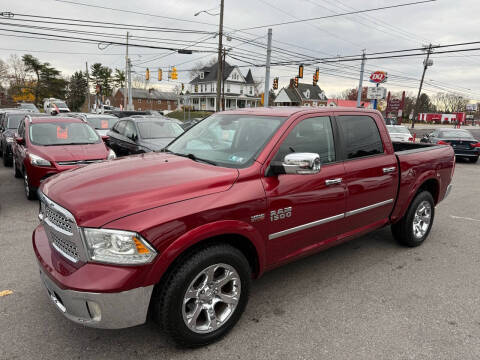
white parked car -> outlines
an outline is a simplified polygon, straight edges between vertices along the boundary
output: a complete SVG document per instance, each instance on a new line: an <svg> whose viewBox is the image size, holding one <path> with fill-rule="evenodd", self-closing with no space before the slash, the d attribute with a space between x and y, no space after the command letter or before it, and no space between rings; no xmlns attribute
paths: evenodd
<svg viewBox="0 0 480 360"><path fill-rule="evenodd" d="M407 127L406 127L402 125L388 125L386 126L390 135L392 142L403 142L414 141L413 137Z"/></svg>
<svg viewBox="0 0 480 360"><path fill-rule="evenodd" d="M70 110L66 104L65 101L53 98L48 98L50 99L44 99L44 112L50 115L57 115L61 113L66 113L70 112Z"/></svg>

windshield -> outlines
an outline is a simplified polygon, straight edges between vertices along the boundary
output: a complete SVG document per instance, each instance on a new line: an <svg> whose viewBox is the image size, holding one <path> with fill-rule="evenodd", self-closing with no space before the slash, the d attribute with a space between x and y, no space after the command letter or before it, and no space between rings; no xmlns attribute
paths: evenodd
<svg viewBox="0 0 480 360"><path fill-rule="evenodd" d="M228 167L238 168L248 166L260 152L276 131L287 118L284 117L257 116L249 114L233 115L217 114L209 117L190 129L183 135L173 142L166 150L183 155L193 154L196 158L210 161Z"/></svg>
<svg viewBox="0 0 480 360"><path fill-rule="evenodd" d="M54 122L50 123L38 123L30 125L29 130L30 141L36 145L63 145L90 144L99 143L100 139L96 132L88 125L84 123L62 122Z"/></svg>
<svg viewBox="0 0 480 360"><path fill-rule="evenodd" d="M468 131L462 130L445 130L440 132L439 137L440 138L473 138L473 137Z"/></svg>
<svg viewBox="0 0 480 360"><path fill-rule="evenodd" d="M65 102L59 101L55 101L54 103L57 107L62 108L66 108L68 107Z"/></svg>
<svg viewBox="0 0 480 360"><path fill-rule="evenodd" d="M7 128L12 129L17 129L20 122L25 116L24 112L20 114L8 114L7 117Z"/></svg>
<svg viewBox="0 0 480 360"><path fill-rule="evenodd" d="M410 134L409 130L405 127L401 126L387 126L389 133L395 133L406 134Z"/></svg>
<svg viewBox="0 0 480 360"><path fill-rule="evenodd" d="M96 129L105 130L111 129L119 119L115 117L116 118L111 118L99 117L97 118L93 117L89 117L88 116L87 121L90 125Z"/></svg>
<svg viewBox="0 0 480 360"><path fill-rule="evenodd" d="M33 111L38 112L38 110L34 104L28 103L21 103L20 106L20 108L24 109L35 110Z"/></svg>
<svg viewBox="0 0 480 360"><path fill-rule="evenodd" d="M175 138L182 134L185 131L177 124L172 122L154 121L142 121L137 123L138 128L140 133L140 137L144 139L167 138Z"/></svg>

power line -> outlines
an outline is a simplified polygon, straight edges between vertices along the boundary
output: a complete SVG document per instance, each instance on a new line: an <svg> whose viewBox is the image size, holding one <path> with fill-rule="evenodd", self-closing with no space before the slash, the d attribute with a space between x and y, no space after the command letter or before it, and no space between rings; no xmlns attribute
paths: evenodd
<svg viewBox="0 0 480 360"><path fill-rule="evenodd" d="M383 10L402 7L411 6L426 3L435 2L438 0L425 0L419 1L399 4L381 7L367 9L354 11L323 16L297 20L283 22L265 25L255 26L253 27L243 28L239 30L250 30L271 27L291 24L311 21L338 17L363 13Z"/></svg>

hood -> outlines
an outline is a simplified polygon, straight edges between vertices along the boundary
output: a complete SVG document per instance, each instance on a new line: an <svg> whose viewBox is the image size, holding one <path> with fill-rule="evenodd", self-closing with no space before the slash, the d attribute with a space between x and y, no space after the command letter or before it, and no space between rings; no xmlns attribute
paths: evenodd
<svg viewBox="0 0 480 360"><path fill-rule="evenodd" d="M104 143L103 142L95 144L75 145L42 146L35 145L30 152L47 160L55 162L64 161L91 160L102 159L106 159L108 155L108 151Z"/></svg>
<svg viewBox="0 0 480 360"><path fill-rule="evenodd" d="M158 138L154 139L142 139L139 143L139 145L143 146L153 151L157 151L161 150L169 144L174 138Z"/></svg>
<svg viewBox="0 0 480 360"><path fill-rule="evenodd" d="M80 226L100 227L113 220L145 210L185 200L228 190L234 183L238 176L238 170L210 165L193 161L189 159L165 153L147 153L94 164L63 173L49 179L42 184L41 190L46 196L71 212Z"/></svg>

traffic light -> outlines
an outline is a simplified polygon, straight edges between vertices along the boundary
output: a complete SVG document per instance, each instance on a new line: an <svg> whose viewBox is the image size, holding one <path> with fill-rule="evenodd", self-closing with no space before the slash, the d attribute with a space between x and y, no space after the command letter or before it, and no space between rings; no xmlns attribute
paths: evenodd
<svg viewBox="0 0 480 360"><path fill-rule="evenodd" d="M158 81L162 81L162 69L158 69Z"/></svg>
<svg viewBox="0 0 480 360"><path fill-rule="evenodd" d="M319 77L319 68L316 68L315 74L315 78L318 83Z"/></svg>
<svg viewBox="0 0 480 360"><path fill-rule="evenodd" d="M316 86L317 85L317 81L318 81L315 74L313 76L313 86Z"/></svg>
<svg viewBox="0 0 480 360"><path fill-rule="evenodd" d="M148 69L147 67L146 72L145 78L148 82L150 78L150 76L149 67Z"/></svg>
<svg viewBox="0 0 480 360"><path fill-rule="evenodd" d="M295 77L294 82L295 87L298 88L298 84L299 82L298 77Z"/></svg>
<svg viewBox="0 0 480 360"><path fill-rule="evenodd" d="M182 93L184 89L184 82L183 84L182 82L181 87Z"/></svg>
<svg viewBox="0 0 480 360"><path fill-rule="evenodd" d="M260 101L261 105L264 105L264 93L261 93L261 100Z"/></svg>
<svg viewBox="0 0 480 360"><path fill-rule="evenodd" d="M303 74L304 66L302 63L299 67L298 78L303 78Z"/></svg>
<svg viewBox="0 0 480 360"><path fill-rule="evenodd" d="M172 70L171 76L172 80L174 80L178 79L178 75L176 67L173 67Z"/></svg>
<svg viewBox="0 0 480 360"><path fill-rule="evenodd" d="M274 90L278 89L278 77L275 77L273 80L273 88Z"/></svg>

